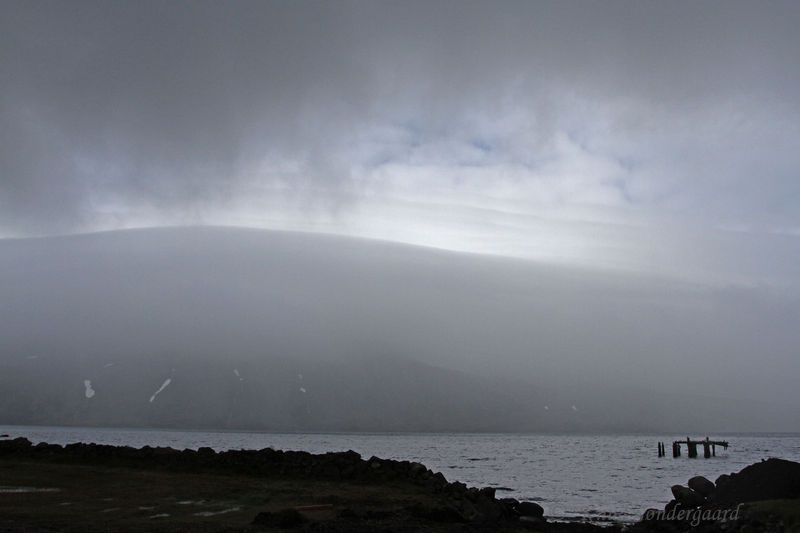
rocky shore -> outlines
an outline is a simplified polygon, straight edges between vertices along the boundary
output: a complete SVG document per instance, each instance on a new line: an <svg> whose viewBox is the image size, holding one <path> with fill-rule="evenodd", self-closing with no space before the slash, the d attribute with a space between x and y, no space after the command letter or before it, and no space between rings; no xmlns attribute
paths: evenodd
<svg viewBox="0 0 800 533"><path fill-rule="evenodd" d="M775 458L771 458L746 467L737 473L723 474L713 482L701 476L696 476L688 480L687 485L675 485L671 487L673 498L663 510L649 509L643 514L641 521L630 529L635 532L644 531L681 532L686 531L720 532L725 531L768 531L773 532L800 531L800 463Z"/></svg>
<svg viewBox="0 0 800 533"><path fill-rule="evenodd" d="M673 499L663 510L647 509L640 522L628 526L549 522L539 504L496 497L494 489L469 487L459 482L451 482L419 463L363 457L352 451L315 455L306 452L266 449L217 452L211 449L182 450L160 447L137 448L90 444L52 445L19 438L0 442L0 531L186 531L255 531L296 529L310 531L619 531L782 531L800 528L800 464L773 458L747 467L738 473L721 476L714 482L701 477L690 478L686 486L672 486Z"/></svg>
<svg viewBox="0 0 800 533"><path fill-rule="evenodd" d="M374 457L364 460L358 453L351 451L316 455L301 451L259 450L235 450L216 452L210 448L181 451L165 447L146 447L140 448L78 443L64 446L42 443L35 445L23 437L0 442L0 466L16 465L36 469L51 467L89 466L93 469L109 468L133 478L136 471L151 471L180 476L230 476L284 484L288 483L301 484L326 494L323 498L310 494L281 509L273 505L253 506L254 513L246 529L303 527L312 529L323 526L326 531L374 530L379 527L397 531L421 529L448 530L453 527L488 530L498 528L581 529L567 524L548 524L541 506L534 502L520 502L511 498L497 498L494 489L469 487L459 482L448 482L443 475L419 463L381 459ZM25 517L1 525L8 529L25 524ZM382 502L360 500L359 493L372 494L371 499L382 498ZM329 487L341 488L342 497ZM4 486L12 480L4 474ZM242 505L236 505L238 514L242 509ZM122 484L127 479L116 479ZM163 526L162 520L155 528Z"/></svg>

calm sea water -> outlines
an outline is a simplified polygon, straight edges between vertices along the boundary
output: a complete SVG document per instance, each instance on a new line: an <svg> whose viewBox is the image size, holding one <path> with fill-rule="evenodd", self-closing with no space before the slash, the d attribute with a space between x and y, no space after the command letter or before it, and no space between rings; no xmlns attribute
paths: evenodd
<svg viewBox="0 0 800 533"><path fill-rule="evenodd" d="M0 426L0 434L26 437L32 441L64 444L79 442L135 446L168 446L180 449L208 446L217 450L274 448L322 453L332 451L355 450L366 459L373 455L383 458L416 461L444 474L449 481L462 481L468 485L497 487L497 496L540 502L549 518L565 520L587 517L593 521L634 521L649 507L662 508L671 498L670 485L683 484L693 475L704 475L713 481L720 474L734 472L763 458L776 457L800 461L800 434L709 435L713 439L728 440L731 446L727 451L717 449L717 457L705 459L689 459L685 455L676 459L671 458L671 441L687 437L678 435L560 435L538 434L299 434L83 428ZM657 458L657 441L665 442L670 457Z"/></svg>

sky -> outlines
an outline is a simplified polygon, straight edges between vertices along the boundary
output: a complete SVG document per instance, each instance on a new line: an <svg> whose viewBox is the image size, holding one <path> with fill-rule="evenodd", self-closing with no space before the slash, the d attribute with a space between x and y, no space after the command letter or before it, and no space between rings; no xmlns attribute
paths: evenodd
<svg viewBox="0 0 800 533"><path fill-rule="evenodd" d="M228 225L342 234L463 251L641 272L720 283L796 285L800 255L800 90L800 5L795 2L322 2L51 2L3 1L0 42L0 237L24 237L171 225Z"/></svg>

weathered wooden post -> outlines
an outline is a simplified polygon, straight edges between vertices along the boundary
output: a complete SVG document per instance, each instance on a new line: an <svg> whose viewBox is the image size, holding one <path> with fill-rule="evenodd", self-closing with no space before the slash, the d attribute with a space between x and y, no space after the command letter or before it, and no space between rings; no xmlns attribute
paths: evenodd
<svg viewBox="0 0 800 533"><path fill-rule="evenodd" d="M681 440L677 441L673 441L673 457L677 459L681 454L680 448L681 444L685 443L687 447L687 454L689 458L694 458L698 457L698 446L702 445L705 458L716 457L716 445L720 445L727 450L728 445L728 441L712 441L707 436L705 440L692 441L688 436L685 441ZM662 442L660 453L665 454L665 448Z"/></svg>
<svg viewBox="0 0 800 533"><path fill-rule="evenodd" d="M689 458L696 458L697 456L697 450L696 443L692 442L687 436L687 442L688 454L687 454Z"/></svg>

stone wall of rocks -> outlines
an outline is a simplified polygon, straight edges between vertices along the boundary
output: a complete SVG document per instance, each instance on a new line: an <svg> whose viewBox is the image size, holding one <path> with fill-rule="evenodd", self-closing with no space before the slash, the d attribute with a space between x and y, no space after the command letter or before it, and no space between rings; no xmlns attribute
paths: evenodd
<svg viewBox="0 0 800 533"><path fill-rule="evenodd" d="M0 457L21 458L62 463L102 465L106 466L165 470L173 472L212 472L267 477L285 477L295 479L317 479L356 483L405 482L417 486L434 496L441 503L432 519L470 522L516 520L528 522L545 521L542 507L533 502L522 502L509 498L497 499L493 488L474 488L459 482L448 482L442 473L432 471L421 463L383 459L372 457L366 460L353 451L313 454L301 451L284 451L267 448L259 450L233 450L217 452L210 448L177 450L167 447L132 447L77 443L64 446L42 443L34 445L24 437L11 440L0 440Z"/></svg>

